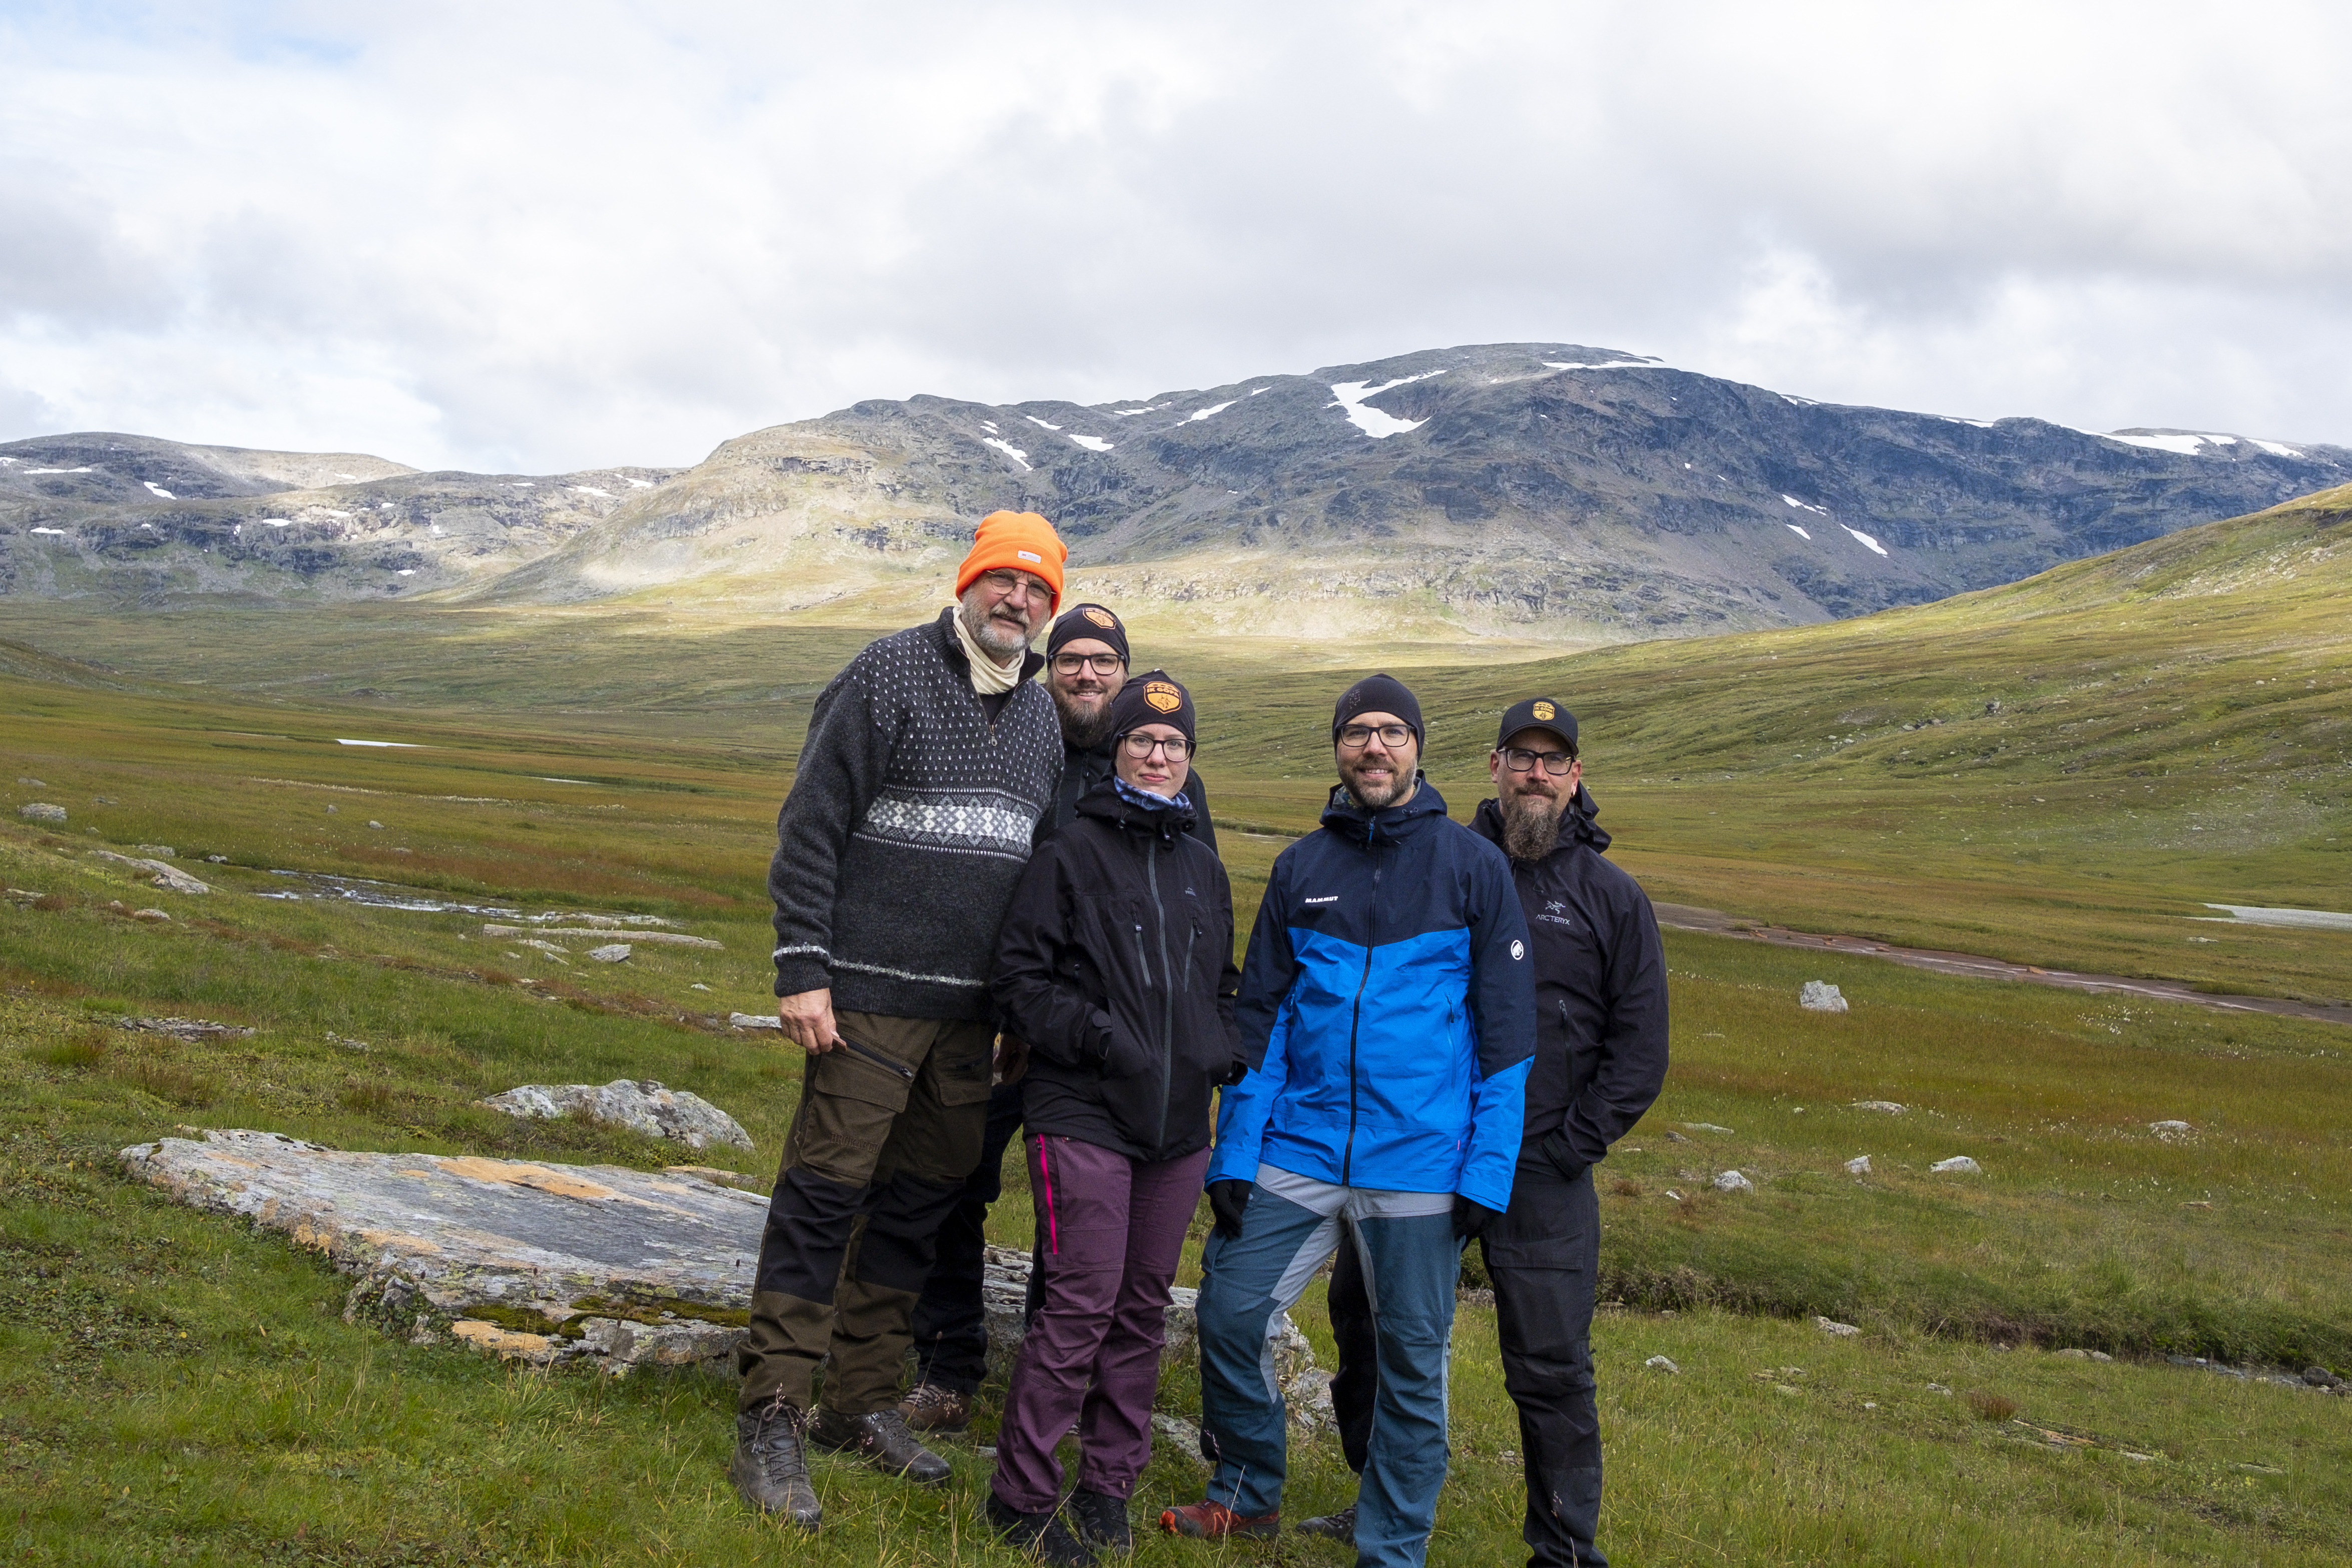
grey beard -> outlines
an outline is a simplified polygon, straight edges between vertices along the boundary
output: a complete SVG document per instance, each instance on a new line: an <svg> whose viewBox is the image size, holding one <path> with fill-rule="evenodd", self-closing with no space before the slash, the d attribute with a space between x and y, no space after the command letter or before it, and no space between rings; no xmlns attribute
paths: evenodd
<svg viewBox="0 0 2352 1568"><path fill-rule="evenodd" d="M988 616L976 612L977 589L970 591L974 596L961 603L959 613L965 626L976 643L1002 663L1008 663L1028 648L1029 634L1011 632Z"/></svg>
<svg viewBox="0 0 2352 1568"><path fill-rule="evenodd" d="M1558 846L1559 826L1567 801L1559 797L1549 801L1538 796L1523 796L1502 807L1504 845L1507 855L1515 861L1532 862L1543 859Z"/></svg>
<svg viewBox="0 0 2352 1568"><path fill-rule="evenodd" d="M1078 751L1091 751L1110 738L1114 720L1109 701L1103 701L1089 718L1079 718L1061 691L1049 687L1058 714L1066 744Z"/></svg>

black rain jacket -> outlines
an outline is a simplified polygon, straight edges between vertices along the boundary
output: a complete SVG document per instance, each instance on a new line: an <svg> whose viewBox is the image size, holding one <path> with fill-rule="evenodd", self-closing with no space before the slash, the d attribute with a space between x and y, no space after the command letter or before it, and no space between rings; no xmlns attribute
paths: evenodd
<svg viewBox="0 0 2352 1568"><path fill-rule="evenodd" d="M1533 943L1538 1008L1537 1050L1525 1096L1524 1146L1532 1151L1539 1145L1566 1170L1597 1164L1656 1100L1668 1067L1668 1003L1663 946L1649 898L1631 875L1602 858L1612 837L1593 821L1598 807L1582 786L1562 816L1556 848L1538 862L1511 862ZM1497 800L1481 801L1471 827L1500 847L1505 836Z"/></svg>
<svg viewBox="0 0 2352 1568"><path fill-rule="evenodd" d="M1033 1054L1024 1082L1024 1120L1029 1132L1073 1137L1146 1162L1193 1154L1209 1143L1211 1090L1237 1080L1244 1069L1234 1011L1239 983L1229 882L1218 856L1190 834L1191 810L1134 803L1106 779L1079 800L1075 821L1043 842L1029 861L999 934L992 988L1005 1030L1029 1043Z"/></svg>

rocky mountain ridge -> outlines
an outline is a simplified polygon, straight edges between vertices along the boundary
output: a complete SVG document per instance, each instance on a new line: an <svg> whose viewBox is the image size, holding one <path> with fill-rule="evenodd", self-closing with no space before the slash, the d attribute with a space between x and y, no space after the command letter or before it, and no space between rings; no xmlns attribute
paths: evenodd
<svg viewBox="0 0 2352 1568"><path fill-rule="evenodd" d="M1454 348L1098 405L1042 401L999 407L930 396L879 401L736 437L688 471L631 469L532 478L400 473L273 495L282 538L256 563L250 497L190 502L126 492L175 489L122 456L92 465L88 492L24 496L37 467L63 467L56 442L0 445L0 573L8 593L142 591L324 598L407 596L491 603L634 602L888 623L932 607L978 517L1001 506L1044 511L1071 541L1076 589L1150 618L1281 636L1502 634L1563 642L1687 635L1838 618L1981 587L2352 479L2352 450L2162 427L2092 434L2034 419L1978 420L1823 403L1679 370L1621 350L1563 343Z"/></svg>

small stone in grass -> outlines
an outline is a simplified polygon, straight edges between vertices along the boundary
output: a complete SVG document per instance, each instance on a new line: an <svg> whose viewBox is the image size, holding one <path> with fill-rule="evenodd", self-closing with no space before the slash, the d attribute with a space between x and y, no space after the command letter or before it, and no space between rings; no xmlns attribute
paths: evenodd
<svg viewBox="0 0 2352 1568"><path fill-rule="evenodd" d="M1823 1333L1833 1337L1847 1337L1858 1335L1862 1333L1858 1326L1834 1321L1823 1316L1817 1315L1814 1320L1816 1326Z"/></svg>
<svg viewBox="0 0 2352 1568"><path fill-rule="evenodd" d="M1806 981L1801 991L1801 1007L1807 1010L1843 1013L1849 1010L1848 1004L1837 986L1816 980Z"/></svg>
<svg viewBox="0 0 2352 1568"><path fill-rule="evenodd" d="M166 912L156 908L148 908L132 911L131 917L136 920L156 923L169 923L173 917Z"/></svg>
<svg viewBox="0 0 2352 1568"><path fill-rule="evenodd" d="M383 826L379 821L370 820L367 824L370 829L381 831Z"/></svg>
<svg viewBox="0 0 2352 1568"><path fill-rule="evenodd" d="M32 802L19 806L19 817L26 820L65 823L68 820L68 813L65 808L52 803Z"/></svg>
<svg viewBox="0 0 2352 1568"><path fill-rule="evenodd" d="M616 943L591 949L586 956L593 960L605 963L619 963L631 957L632 948L628 944Z"/></svg>
<svg viewBox="0 0 2352 1568"><path fill-rule="evenodd" d="M1965 1155L1957 1155L1950 1158L1934 1163L1929 1167L1932 1172L1945 1174L1981 1174L1981 1166L1971 1157Z"/></svg>
<svg viewBox="0 0 2352 1568"><path fill-rule="evenodd" d="M1891 1114L1906 1114L1906 1107L1901 1103L1889 1101L1871 1100L1852 1102L1850 1107Z"/></svg>
<svg viewBox="0 0 2352 1568"><path fill-rule="evenodd" d="M1671 1374L1679 1375L1681 1370L1674 1361L1663 1354L1650 1356L1644 1363L1645 1367L1660 1370Z"/></svg>
<svg viewBox="0 0 2352 1568"><path fill-rule="evenodd" d="M2168 1119L2149 1124L2149 1130L2164 1141L2174 1141L2194 1136L2193 1126L2185 1121Z"/></svg>
<svg viewBox="0 0 2352 1568"><path fill-rule="evenodd" d="M1949 1396L1952 1393L1950 1387L1931 1382L1926 1385L1927 1391Z"/></svg>
<svg viewBox="0 0 2352 1568"><path fill-rule="evenodd" d="M1864 1154L1846 1162L1843 1168L1850 1174L1857 1176L1866 1176L1872 1173L1872 1165L1870 1157Z"/></svg>
<svg viewBox="0 0 2352 1568"><path fill-rule="evenodd" d="M1714 1178L1712 1185L1716 1190L1726 1193L1738 1193L1752 1192L1754 1188L1753 1183L1738 1169L1723 1171Z"/></svg>

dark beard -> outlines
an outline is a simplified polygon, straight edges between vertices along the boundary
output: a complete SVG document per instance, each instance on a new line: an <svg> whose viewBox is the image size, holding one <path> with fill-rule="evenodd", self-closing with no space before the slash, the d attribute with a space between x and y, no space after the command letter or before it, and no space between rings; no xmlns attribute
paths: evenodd
<svg viewBox="0 0 2352 1568"><path fill-rule="evenodd" d="M1501 806L1504 829L1503 848L1514 861L1532 862L1541 860L1558 847L1559 823L1566 801L1527 794Z"/></svg>
<svg viewBox="0 0 2352 1568"><path fill-rule="evenodd" d="M1049 686L1048 690L1055 703L1066 745L1078 751L1092 751L1110 738L1114 721L1109 700L1101 701L1090 718L1080 718L1070 706L1064 693Z"/></svg>

